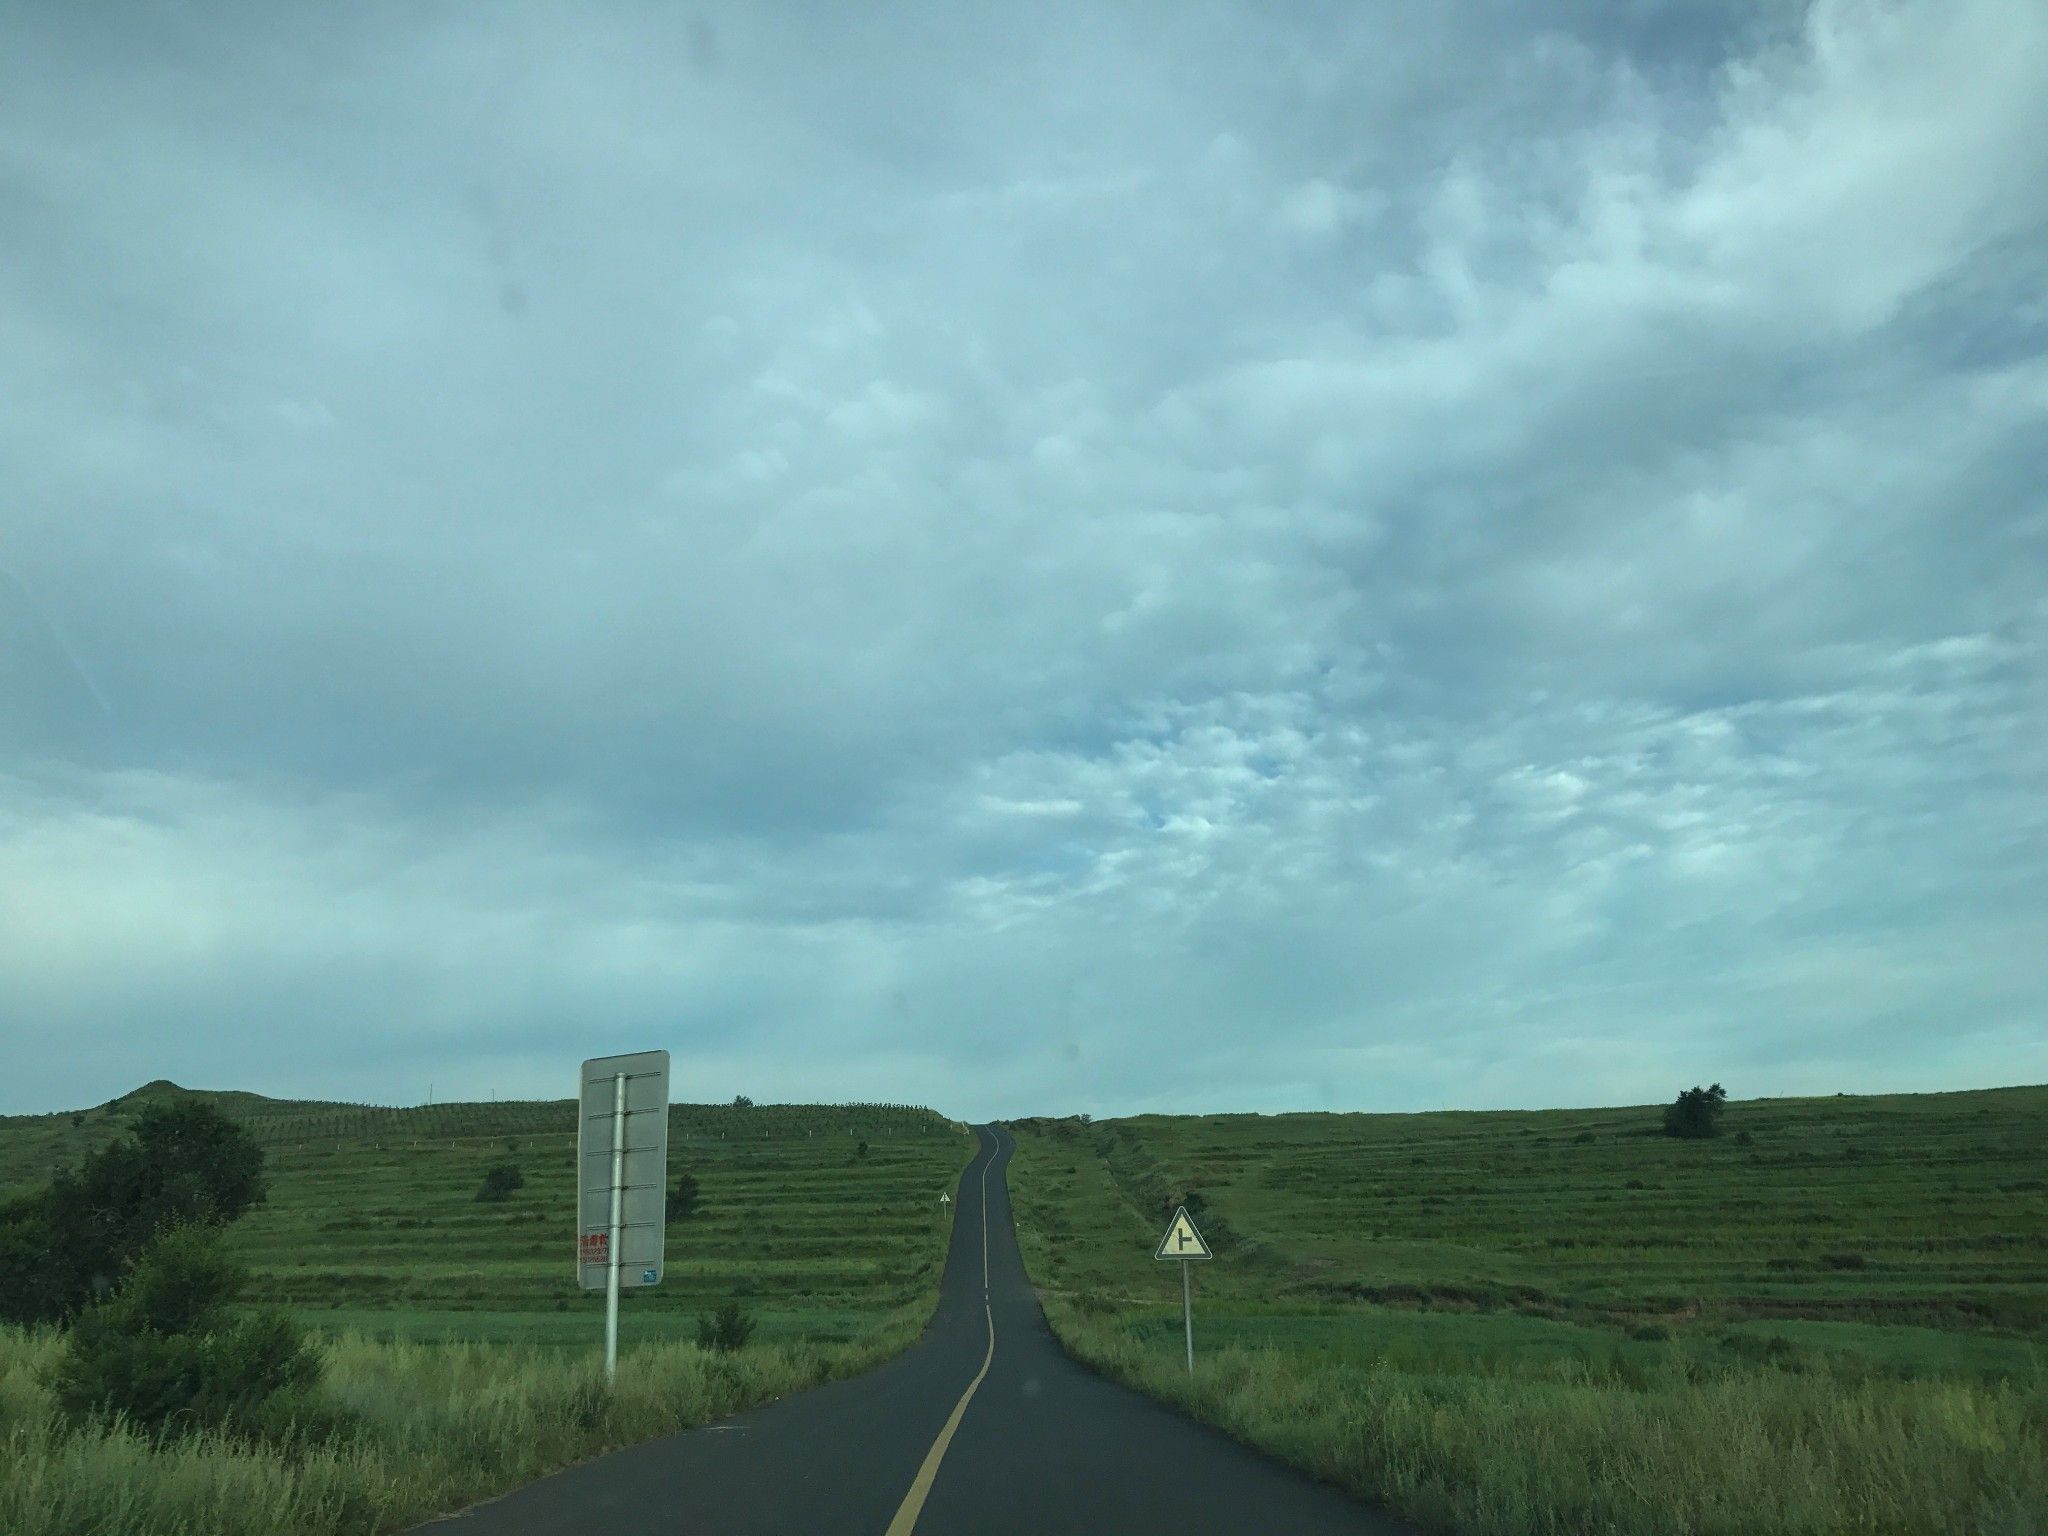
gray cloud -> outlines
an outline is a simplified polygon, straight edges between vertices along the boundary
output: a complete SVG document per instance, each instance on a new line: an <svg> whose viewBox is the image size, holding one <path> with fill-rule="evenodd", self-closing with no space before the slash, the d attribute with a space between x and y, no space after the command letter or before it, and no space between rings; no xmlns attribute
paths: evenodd
<svg viewBox="0 0 2048 1536"><path fill-rule="evenodd" d="M1760 22L1749 7L1418 8L1399 24L1349 6L987 15L946 6L840 16L793 8L359 8L318 28L271 8L31 8L0 74L0 1041L21 1058L0 1110L99 1100L148 1076L366 1098L557 1091L564 1059L667 1042L687 1093L927 1099L959 1112L1624 1101L1716 1076L1739 1092L1945 1086L2043 1077L2048 1045L2027 937L2043 927L2048 485L2048 24L2010 6L1841 3Z"/></svg>

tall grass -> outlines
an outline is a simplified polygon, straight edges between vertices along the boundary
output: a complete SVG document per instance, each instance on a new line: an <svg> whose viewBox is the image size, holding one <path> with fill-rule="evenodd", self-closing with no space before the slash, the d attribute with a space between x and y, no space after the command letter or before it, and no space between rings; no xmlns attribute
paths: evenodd
<svg viewBox="0 0 2048 1536"><path fill-rule="evenodd" d="M293 1445L250 1445L207 1435L158 1443L120 1426L67 1429L58 1420L43 1378L64 1345L60 1336L0 1329L0 1531L15 1536L356 1536L398 1528L481 1499L592 1454L707 1422L777 1396L866 1368L913 1339L929 1307L920 1307L852 1344L785 1343L718 1355L685 1343L651 1344L622 1356L614 1389L607 1392L595 1360L570 1360L559 1350L497 1345L422 1345L341 1338L328 1344L319 1420Z"/></svg>
<svg viewBox="0 0 2048 1536"><path fill-rule="evenodd" d="M2041 1383L1861 1381L1740 1366L1703 1373L1675 1357L1667 1370L1608 1372L1582 1362L1559 1362L1551 1380L1534 1380L1525 1365L1494 1375L1483 1361L1466 1361L1456 1374L1423 1374L1386 1365L1342 1365L1280 1350L1227 1349L1204 1358L1191 1381L1174 1339L1150 1343L1110 1318L1089 1315L1051 1295L1047 1317L1069 1350L1098 1369L1362 1496L1437 1528L1478 1536L1835 1536L1839 1533L2026 1536L2048 1530L2048 1389Z"/></svg>

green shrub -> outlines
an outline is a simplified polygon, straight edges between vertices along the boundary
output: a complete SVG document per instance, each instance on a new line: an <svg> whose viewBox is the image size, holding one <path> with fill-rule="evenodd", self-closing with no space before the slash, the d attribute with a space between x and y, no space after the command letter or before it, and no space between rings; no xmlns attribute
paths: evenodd
<svg viewBox="0 0 2048 1536"><path fill-rule="evenodd" d="M499 1203L509 1200L514 1193L525 1186L523 1173L516 1163L503 1162L488 1169L481 1184L474 1197L476 1202Z"/></svg>
<svg viewBox="0 0 2048 1536"><path fill-rule="evenodd" d="M1667 1136L1694 1139L1710 1138L1719 1134L1719 1122L1727 1097L1724 1089L1717 1083L1704 1090L1696 1086L1679 1094L1674 1102L1664 1109L1664 1131Z"/></svg>
<svg viewBox="0 0 2048 1536"><path fill-rule="evenodd" d="M700 1199L699 1181L693 1173L683 1172L676 1179L669 1204L668 1219L672 1221L688 1220L696 1214Z"/></svg>
<svg viewBox="0 0 2048 1536"><path fill-rule="evenodd" d="M736 1301L727 1301L713 1313L700 1317L697 1332L697 1343L701 1349L724 1353L736 1352L745 1346L755 1331L756 1322Z"/></svg>
<svg viewBox="0 0 2048 1536"><path fill-rule="evenodd" d="M151 1105L139 1114L132 1134L93 1153L76 1172L61 1172L46 1191L0 1206L0 1319L29 1325L68 1321L94 1300L118 1289L130 1269L159 1234L178 1224L222 1225L235 1219L265 1196L261 1150L238 1124L205 1102L194 1099Z"/></svg>
<svg viewBox="0 0 2048 1536"><path fill-rule="evenodd" d="M273 1399L302 1399L320 1376L320 1360L283 1314L236 1315L229 1310L245 1276L211 1228L191 1227L169 1232L138 1264L122 1294L89 1308L79 1318L52 1377L58 1406L75 1421L124 1421L151 1435L210 1429L254 1435L276 1433L289 1419Z"/></svg>

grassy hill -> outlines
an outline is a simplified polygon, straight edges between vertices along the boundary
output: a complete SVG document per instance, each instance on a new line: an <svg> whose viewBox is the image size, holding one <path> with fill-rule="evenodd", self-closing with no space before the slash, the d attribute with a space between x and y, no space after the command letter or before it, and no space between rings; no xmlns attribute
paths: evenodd
<svg viewBox="0 0 2048 1536"><path fill-rule="evenodd" d="M30 1536L118 1530L144 1536L360 1535L408 1527L600 1451L730 1415L755 1403L869 1368L912 1342L935 1300L952 1209L937 1202L972 1156L972 1134L928 1110L896 1105L671 1107L670 1176L691 1172L700 1183L700 1213L670 1226L664 1285L623 1299L619 1377L609 1387L599 1376L602 1299L574 1287L572 1206L576 1113L574 1102L461 1104L399 1109L202 1093L249 1129L266 1153L270 1198L229 1230L254 1273L253 1299L284 1304L327 1334L311 1439L244 1444L209 1435L153 1439L124 1424L64 1426L50 1384L66 1345L61 1334L0 1328L0 1532ZM101 1107L62 1115L0 1118L0 1197L23 1190L129 1131L144 1107L187 1090L156 1082ZM744 1302L761 1327L739 1353L708 1352L693 1343L697 1315L730 1298ZM475 1199L487 1168L509 1160L520 1166L526 1183L502 1205Z"/></svg>
<svg viewBox="0 0 2048 1536"><path fill-rule="evenodd" d="M1502 1113L1173 1117L1020 1121L1011 1180L1024 1254L1057 1329L1075 1352L1266 1447L1426 1520L1463 1531L1943 1530L2048 1528L2048 1448L2041 1429L2048 1385L2048 1088L1732 1103L1717 1140L1666 1139L1658 1108ZM1173 1204L1186 1198L1218 1255L1197 1271L1197 1380L1182 1368L1178 1267L1151 1258Z"/></svg>
<svg viewBox="0 0 2048 1536"><path fill-rule="evenodd" d="M234 1244L253 1269L252 1298L287 1305L318 1326L389 1336L501 1338L589 1345L603 1300L574 1286L574 1101L472 1103L394 1109L205 1091L201 1096L241 1122L265 1150L270 1197L231 1229ZM700 1181L699 1214L670 1224L664 1284L624 1298L621 1336L628 1341L690 1332L700 1311L735 1297L757 1313L764 1338L850 1339L934 1294L947 1231L938 1196L972 1155L972 1135L932 1111L902 1105L671 1107L670 1180L688 1170ZM51 1171L124 1134L146 1104L190 1091L159 1082L89 1111L0 1119L0 1198L43 1181ZM487 1167L507 1160L520 1166L526 1185L501 1205L474 1199Z"/></svg>

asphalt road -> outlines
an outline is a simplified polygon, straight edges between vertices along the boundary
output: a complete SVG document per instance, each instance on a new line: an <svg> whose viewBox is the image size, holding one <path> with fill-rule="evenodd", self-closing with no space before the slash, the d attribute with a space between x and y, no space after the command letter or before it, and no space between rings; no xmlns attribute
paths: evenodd
<svg viewBox="0 0 2048 1536"><path fill-rule="evenodd" d="M1320 1485L1087 1370L1064 1355L1045 1324L1016 1245L1004 1170L1014 1143L999 1129L982 1127L980 1152L963 1175L938 1312L915 1347L872 1372L760 1407L710 1427L670 1436L587 1462L420 1530L433 1536L925 1536L1186 1536L1192 1533L1283 1533L1287 1536L1411 1536L1413 1528Z"/></svg>

